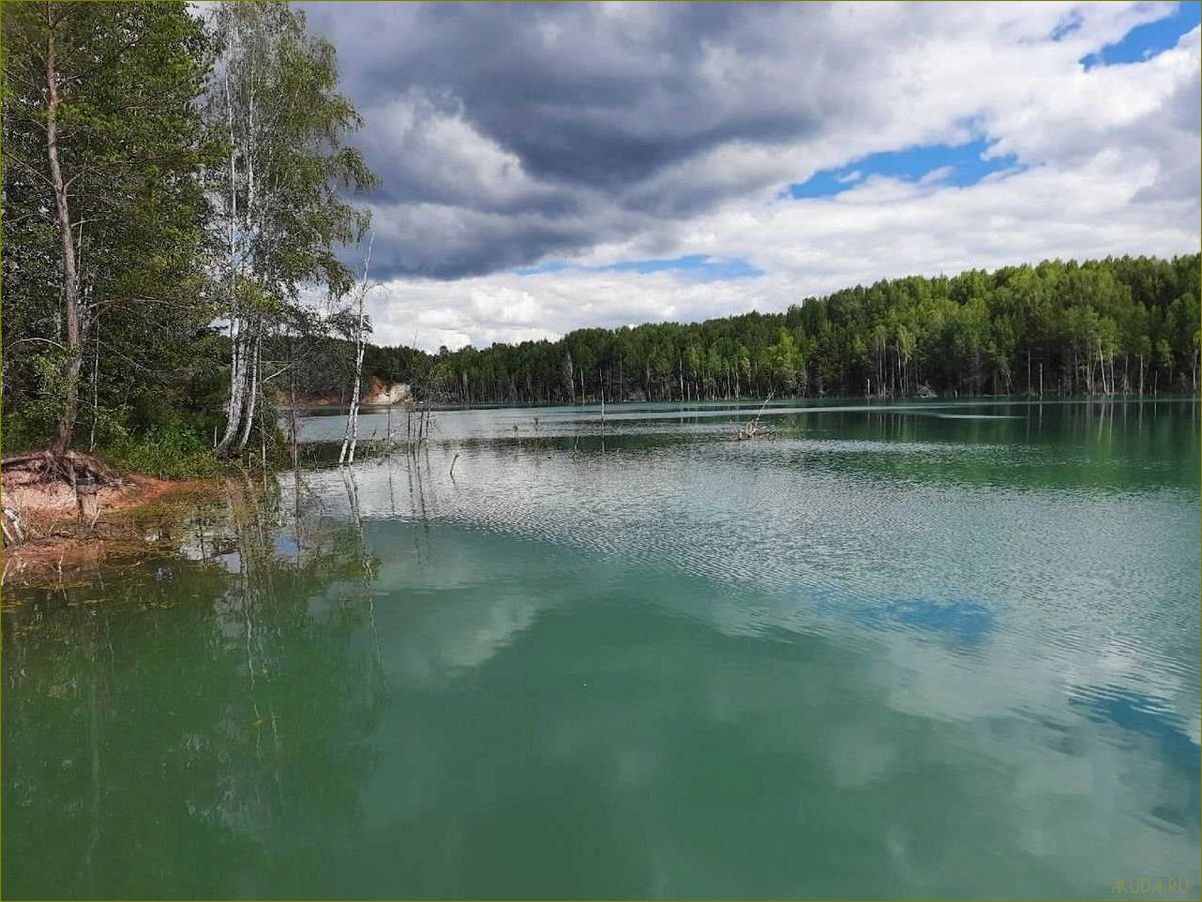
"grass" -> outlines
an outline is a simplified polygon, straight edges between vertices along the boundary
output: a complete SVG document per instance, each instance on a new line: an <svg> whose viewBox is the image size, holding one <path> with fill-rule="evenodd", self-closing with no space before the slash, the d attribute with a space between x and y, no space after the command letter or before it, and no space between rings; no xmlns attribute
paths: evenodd
<svg viewBox="0 0 1202 902"><path fill-rule="evenodd" d="M143 433L122 436L97 449L97 455L118 470L139 473L162 479L182 479L214 476L222 467L211 446L194 433L171 427L153 427Z"/></svg>

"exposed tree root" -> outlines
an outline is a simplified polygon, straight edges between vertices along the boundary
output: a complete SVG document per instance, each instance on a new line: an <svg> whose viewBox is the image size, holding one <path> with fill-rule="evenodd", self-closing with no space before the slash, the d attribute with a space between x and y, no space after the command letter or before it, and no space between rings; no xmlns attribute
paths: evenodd
<svg viewBox="0 0 1202 902"><path fill-rule="evenodd" d="M68 450L57 456L50 449L10 455L0 459L0 471L7 474L13 471L21 471L28 475L21 481L25 483L63 481L73 486L80 477L93 479L98 485L107 486L121 485L124 481L120 475L95 457L75 451Z"/></svg>
<svg viewBox="0 0 1202 902"><path fill-rule="evenodd" d="M0 506L0 537L5 547L19 545L38 532L29 526L25 504L32 496L47 505L61 504L64 499L78 508L80 518L84 518L86 506L90 528L94 527L100 509L94 502L95 492L102 488L114 491L127 484L123 477L95 457L69 450L57 455L49 449L10 455L0 459L0 480L3 486L3 502ZM83 490L84 480L88 481L86 505L79 492Z"/></svg>

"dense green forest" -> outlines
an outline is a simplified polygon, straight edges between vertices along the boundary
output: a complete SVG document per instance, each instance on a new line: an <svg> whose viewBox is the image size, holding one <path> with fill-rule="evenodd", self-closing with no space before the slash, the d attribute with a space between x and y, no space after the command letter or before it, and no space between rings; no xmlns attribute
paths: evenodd
<svg viewBox="0 0 1202 902"><path fill-rule="evenodd" d="M529 342L429 355L407 348L367 348L365 372L386 381L409 382L437 401L460 403L530 403L631 400L680 400L778 396L845 396L1142 394L1195 391L1198 385L1200 256L1192 255L1169 260L1128 257L1078 263L1057 261L935 278L909 277L839 291L825 298L809 298L779 314L752 313L695 324L647 324L632 328L576 330L558 341Z"/></svg>
<svg viewBox="0 0 1202 902"><path fill-rule="evenodd" d="M0 45L3 67L2 439L5 451L81 449L133 468L183 472L279 444L279 419L296 397L356 398L352 386L378 380L411 384L418 401L450 404L525 403L839 395L886 397L977 394L1102 395L1197 391L1199 359L1199 256L1045 263L947 277L897 279L802 301L780 314L753 313L700 323L577 330L561 339L430 354L410 348L362 347L370 219L353 198L375 182L350 139L362 120L340 92L334 48L307 31L304 16L284 3L230 2L199 11L182 2L40 2L5 5Z"/></svg>

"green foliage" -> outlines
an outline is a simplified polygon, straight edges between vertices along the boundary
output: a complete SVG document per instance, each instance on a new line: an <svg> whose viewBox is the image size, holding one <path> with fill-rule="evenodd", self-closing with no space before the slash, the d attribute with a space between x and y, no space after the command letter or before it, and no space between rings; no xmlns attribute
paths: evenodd
<svg viewBox="0 0 1202 902"><path fill-rule="evenodd" d="M338 328L298 301L301 287L324 281L336 296L353 278L336 254L337 244L359 238L367 214L345 200L346 189L367 188L374 180L357 151L342 139L361 122L353 106L338 91L333 47L306 33L304 16L284 3L227 3L200 12L185 2L68 3L30 1L3 11L3 445L6 450L47 444L64 412L69 361L81 361L74 445L96 448L122 465L185 476L206 470L231 380L231 341L212 327L219 318L240 317L271 345L261 361L261 378L319 366L337 370L337 360L306 353L306 338L328 351L322 337ZM58 152L69 188L71 235L79 263L82 336L75 356L68 352L64 328L62 238L47 163L47 86L52 70L60 95ZM258 386L253 429L272 429L276 383Z"/></svg>
<svg viewBox="0 0 1202 902"><path fill-rule="evenodd" d="M43 422L33 419L23 411L13 411L5 414L0 432L0 449L5 454L33 450L45 445L49 432L49 427Z"/></svg>
<svg viewBox="0 0 1202 902"><path fill-rule="evenodd" d="M357 149L345 143L345 136L361 126L361 118L349 100L338 93L334 47L327 41L306 33L304 15L279 2L229 2L213 7L212 34L218 50L217 65L203 106L209 133L233 162L214 167L208 178L218 231L235 245L226 249L225 265L243 273L232 300L235 310L279 318L285 298L295 299L300 285L316 281L328 285L334 295L347 291L354 277L334 252L338 245L358 241L368 224L369 214L346 201L344 191L369 189L376 180ZM256 294L247 304L246 291Z"/></svg>
<svg viewBox="0 0 1202 902"><path fill-rule="evenodd" d="M694 324L659 323L615 330L581 329L556 342L528 342L430 355L408 348L367 348L365 375L414 384L430 399L463 403L557 403L571 400L674 399L824 395L908 396L918 394L1105 394L1197 390L1199 363L1199 254L1170 260L1122 257L1082 263L1057 261L935 278L910 277L842 290L824 298L810 298L780 314L753 313ZM564 385L565 359L573 361L573 384Z"/></svg>
<svg viewBox="0 0 1202 902"><path fill-rule="evenodd" d="M155 425L143 431L113 435L100 451L98 455L120 470L145 474L164 479L174 479L203 477L215 474L220 467L210 443L196 433L178 425Z"/></svg>
<svg viewBox="0 0 1202 902"><path fill-rule="evenodd" d="M206 207L198 174L213 159L196 104L213 57L204 27L183 2L72 3L28 2L3 10L3 306L3 411L5 431L31 442L44 442L62 411L67 390L61 240L47 168L46 47L53 42L60 95L58 152L69 189L70 214L81 285L82 360L75 440L123 424L121 416L149 399L177 410L190 409L189 379L204 362L195 341L215 315L205 275L209 247L205 229Z"/></svg>

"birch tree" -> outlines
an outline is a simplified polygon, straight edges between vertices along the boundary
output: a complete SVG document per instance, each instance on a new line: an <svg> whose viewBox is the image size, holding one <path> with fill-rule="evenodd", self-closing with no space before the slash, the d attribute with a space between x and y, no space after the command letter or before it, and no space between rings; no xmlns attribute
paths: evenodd
<svg viewBox="0 0 1202 902"><path fill-rule="evenodd" d="M218 4L212 14L213 29L220 51L208 92L206 109L208 125L226 146L224 163L205 174L215 214L215 231L224 248L220 279L224 286L231 344L229 388L225 409L225 427L216 447L221 456L237 455L245 448L262 391L264 341L288 319L289 308L301 304L301 290L323 282L334 296L347 292L353 279L334 251L340 245L359 241L369 217L342 199L344 189L363 190L375 181L357 150L343 142L361 124L360 115L338 92L334 50L327 41L307 34L304 16L282 2L237 2Z"/></svg>
<svg viewBox="0 0 1202 902"><path fill-rule="evenodd" d="M374 236L369 240L362 278L353 291L353 302L355 309L354 339L355 343L355 360L353 378L351 403L348 412L343 441L340 451L339 464L354 462L358 430L358 417L361 391L366 332L370 329L365 318L365 299L372 287L369 280L372 245L374 241Z"/></svg>

